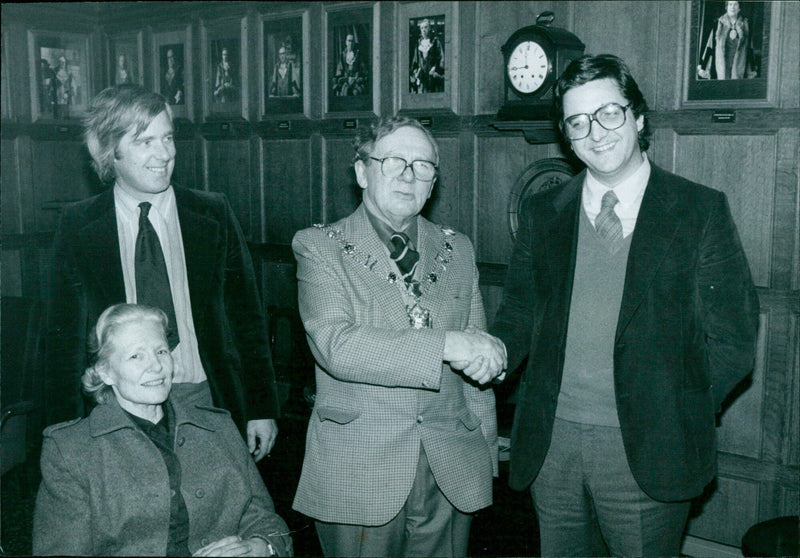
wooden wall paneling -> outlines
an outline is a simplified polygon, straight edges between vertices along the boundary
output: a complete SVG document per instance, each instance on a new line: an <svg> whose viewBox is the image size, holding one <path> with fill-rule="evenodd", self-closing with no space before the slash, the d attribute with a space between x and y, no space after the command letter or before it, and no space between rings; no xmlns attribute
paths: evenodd
<svg viewBox="0 0 800 558"><path fill-rule="evenodd" d="M687 18L689 10L684 8L685 2L675 2L659 1L657 5L657 28L656 47L647 51L656 58L655 71L655 89L649 92L644 92L650 109L657 111L666 111L673 110L680 105L682 95L684 75L684 56L687 48L685 44L686 30L689 26Z"/></svg>
<svg viewBox="0 0 800 558"><path fill-rule="evenodd" d="M454 54L453 63L453 69L459 82L458 85L456 105L458 114L473 114L475 110L476 82L477 67L475 63L475 59L478 48L477 22L476 17L477 9L475 2L459 2L457 12L459 20L459 29L457 50Z"/></svg>
<svg viewBox="0 0 800 558"><path fill-rule="evenodd" d="M461 182L459 137L452 135L442 136L438 134L435 138L439 147L440 165L440 175L434 186L430 198L423 209L422 214L432 222L451 227L463 233L464 228L459 220L460 210L460 201L465 197L469 197L468 184L466 193Z"/></svg>
<svg viewBox="0 0 800 558"><path fill-rule="evenodd" d="M251 198L251 191L250 160L251 156L250 143L248 139L233 139L231 140L204 140L208 169L207 174L208 191L224 193L230 203L245 236L249 240L253 240L258 237L260 230L259 216L253 214L250 202Z"/></svg>
<svg viewBox="0 0 800 558"><path fill-rule="evenodd" d="M477 260L482 263L507 264L510 259L513 242L509 229L507 217L509 193L518 177L532 163L543 158L561 156L560 148L555 144L530 145L519 135L510 136L488 135L478 137L476 141L476 198L477 214L474 237L478 247Z"/></svg>
<svg viewBox="0 0 800 558"><path fill-rule="evenodd" d="M475 179L475 168L476 138L472 130L462 130L459 135L458 147L459 151L456 168L458 173L460 188L460 197L458 201L458 211L455 217L458 229L469 236L477 253L477 248L475 234L475 226L477 206L477 183Z"/></svg>
<svg viewBox="0 0 800 558"><path fill-rule="evenodd" d="M766 322L761 325L768 334L768 344L764 408L761 415L764 423L762 458L770 462L779 463L797 469L798 465L798 406L800 377L798 367L798 353L800 349L800 338L798 338L798 316L800 312L800 301L796 292L786 291L768 291L760 293L762 312L766 317Z"/></svg>
<svg viewBox="0 0 800 558"><path fill-rule="evenodd" d="M704 503L701 515L690 519L687 529L687 534L737 547L741 545L741 538L749 527L758 522L759 518L758 506L760 487L759 483L747 480L728 478L721 475L717 478L716 489L710 499Z"/></svg>
<svg viewBox="0 0 800 558"><path fill-rule="evenodd" d="M2 235L23 233L22 218L20 170L20 155L19 151L21 140L20 138L7 139L3 138L0 142L0 166L3 170L2 181L2 187L0 191L0 203L2 210L0 222Z"/></svg>
<svg viewBox="0 0 800 558"><path fill-rule="evenodd" d="M32 187L35 216L35 228L39 232L56 230L59 218L59 212L64 203L84 199L99 192L103 189L90 165L90 158L84 143L78 140L41 140L33 139L31 149Z"/></svg>
<svg viewBox="0 0 800 558"><path fill-rule="evenodd" d="M0 266L2 269L2 282L0 285L0 292L2 292L2 296L23 296L22 259L22 250L18 249L2 249L0 257Z"/></svg>
<svg viewBox="0 0 800 558"><path fill-rule="evenodd" d="M800 104L800 95L798 95L798 83L800 83L800 43L797 42L800 35L800 3L788 1L779 2L781 12L780 25L781 39L782 43L779 51L778 96L779 107L788 108L797 108ZM800 122L795 121L796 127Z"/></svg>
<svg viewBox="0 0 800 558"><path fill-rule="evenodd" d="M755 459L760 459L762 452L762 434L765 429L765 418L762 412L765 406L765 372L770 369L767 363L768 350L766 346L769 317L766 311L762 308L757 346L757 351L754 369L750 377L737 387L735 391L744 390L723 413L720 418L721 425L717 428L718 444L718 450Z"/></svg>
<svg viewBox="0 0 800 558"><path fill-rule="evenodd" d="M265 262L264 269L264 300L265 306L269 306L288 307L297 309L298 305L297 300L297 290L296 267L295 261L289 262L278 262L271 261Z"/></svg>
<svg viewBox="0 0 800 558"><path fill-rule="evenodd" d="M775 217L772 224L773 251L774 257L772 268L771 286L775 288L797 290L800 286L800 210L800 182L798 178L798 170L800 155L800 130L796 128L784 128L778 131L777 140L777 152L775 190Z"/></svg>
<svg viewBox="0 0 800 558"><path fill-rule="evenodd" d="M663 2L596 1L596 2L575 2L575 20L573 32L585 43L585 54L596 54L609 53L620 57L626 62L644 95L649 102L655 101L659 87L673 87L672 73L659 75L659 70L666 70L659 67L658 60L660 17L662 11L660 7ZM667 21L668 27L675 24L671 21ZM675 64L673 73L681 64Z"/></svg>
<svg viewBox="0 0 800 558"><path fill-rule="evenodd" d="M776 143L776 135L732 135L728 136L678 136L675 159L675 166L682 176L726 193L733 217L749 262L754 281L757 286L768 287L770 283L772 250L771 241L774 206Z"/></svg>
<svg viewBox="0 0 800 558"><path fill-rule="evenodd" d="M796 306L790 312L788 319L787 352L787 371L792 383L787 392L788 403L787 408L787 419L784 424L784 429L782 435L784 446L781 456L782 462L797 467L800 463L800 311ZM794 509L797 514L798 498L794 502ZM795 486L793 491L797 492L799 487Z"/></svg>
<svg viewBox="0 0 800 558"><path fill-rule="evenodd" d="M311 225L311 199L312 191L310 167L315 164L310 158L309 139L298 138L281 140L261 140L261 155L263 162L263 190L261 194L264 216L264 240L269 243L289 245L295 232Z"/></svg>
<svg viewBox="0 0 800 558"><path fill-rule="evenodd" d="M352 144L352 137L329 136L322 138L323 144L323 162L325 170L322 186L323 191L322 196L324 203L322 219L324 222L331 223L345 217L354 211L361 202L361 190L356 181L352 163L354 155Z"/></svg>
<svg viewBox="0 0 800 558"><path fill-rule="evenodd" d="M2 63L8 67L3 70L3 78L8 80L8 89L3 89L2 93L5 98L2 104L8 104L9 115L3 114L4 123L9 116L11 121L20 122L30 121L31 115L31 105L28 73L29 69L27 45L27 35L25 27L21 23L6 24L6 16L9 4L3 2L2 7L3 20L2 33L2 46L3 50Z"/></svg>
<svg viewBox="0 0 800 558"><path fill-rule="evenodd" d="M176 150L175 164L172 178L173 182L183 187L203 190L207 189L197 168L202 166L203 155L198 153L202 150L202 144L193 138L184 140L178 139L175 140Z"/></svg>
<svg viewBox="0 0 800 558"><path fill-rule="evenodd" d="M765 372L764 403L761 413L753 416L761 418L763 431L762 459L769 462L791 464L784 462L783 457L789 447L796 446L797 441L789 442L782 437L786 429L785 424L789 417L793 403L787 398L791 395L792 386L796 379L791 377L792 371L791 350L797 345L797 341L790 338L793 329L787 305L788 301L783 297L764 297L762 312L761 334L767 333L769 341Z"/></svg>

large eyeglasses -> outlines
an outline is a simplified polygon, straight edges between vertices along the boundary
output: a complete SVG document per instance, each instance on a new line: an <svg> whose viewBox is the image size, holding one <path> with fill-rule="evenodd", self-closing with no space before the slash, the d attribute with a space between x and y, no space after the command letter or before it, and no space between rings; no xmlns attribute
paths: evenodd
<svg viewBox="0 0 800 558"><path fill-rule="evenodd" d="M623 126L626 121L626 115L627 109L631 107L632 103L624 106L614 102L611 102L600 107L592 114L584 113L572 115L561 122L561 129L569 140L579 140L588 137L591 131L592 122L595 121L606 130L615 130Z"/></svg>
<svg viewBox="0 0 800 558"><path fill-rule="evenodd" d="M433 162L425 160L415 160L409 163L404 158L391 156L381 159L373 157L368 157L373 160L381 163L381 172L387 178L396 178L402 175L405 171L405 169L410 167L415 178L421 181L431 181L436 175L437 167Z"/></svg>

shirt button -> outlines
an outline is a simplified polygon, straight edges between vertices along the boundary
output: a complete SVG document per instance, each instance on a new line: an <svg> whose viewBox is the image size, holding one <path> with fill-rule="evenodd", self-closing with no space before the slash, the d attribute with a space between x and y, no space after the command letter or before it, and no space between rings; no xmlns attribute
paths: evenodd
<svg viewBox="0 0 800 558"><path fill-rule="evenodd" d="M418 415L416 418L416 422L418 423L422 423L423 422L423 418L422 415Z"/></svg>
<svg viewBox="0 0 800 558"><path fill-rule="evenodd" d="M178 446L183 446L185 443L185 437L180 437L178 441Z"/></svg>
<svg viewBox="0 0 800 558"><path fill-rule="evenodd" d="M195 493L195 496L198 498L203 498L205 494L205 493L203 489L197 489Z"/></svg>

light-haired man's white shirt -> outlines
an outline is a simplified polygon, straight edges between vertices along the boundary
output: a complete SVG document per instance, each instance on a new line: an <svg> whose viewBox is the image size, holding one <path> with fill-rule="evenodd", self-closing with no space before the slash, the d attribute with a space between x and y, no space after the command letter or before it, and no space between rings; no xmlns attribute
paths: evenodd
<svg viewBox="0 0 800 558"><path fill-rule="evenodd" d="M615 186L613 189L619 201L615 206L614 210L621 222L624 238L633 232L649 178L651 169L647 156L642 154L643 161L634 174ZM593 226L601 208L601 201L606 192L612 189L600 182L587 170L582 193L583 208Z"/></svg>
<svg viewBox="0 0 800 558"><path fill-rule="evenodd" d="M147 200L152 204L148 216L159 238L167 267L180 341L172 353L175 365L174 383L197 383L207 379L199 354L198 344L194 327L191 306L182 236L178 216L177 207L173 188L169 187L166 191L147 196ZM136 303L135 260L135 249L139 226L139 201L119 187L115 185L114 192L120 251L126 298L127 303Z"/></svg>

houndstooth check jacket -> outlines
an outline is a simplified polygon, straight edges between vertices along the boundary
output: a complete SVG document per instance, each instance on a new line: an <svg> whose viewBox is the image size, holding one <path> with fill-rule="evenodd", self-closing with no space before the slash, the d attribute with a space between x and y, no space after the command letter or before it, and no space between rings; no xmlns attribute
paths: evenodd
<svg viewBox="0 0 800 558"><path fill-rule="evenodd" d="M421 444L439 488L456 508L468 514L492 504L492 477L497 471L497 429L493 389L479 388L442 362L446 330L463 330L468 324L484 330L486 325L471 241L461 233L455 235L445 270L434 261L444 246L445 236L441 228L418 216L419 278L438 270L436 281L425 291L420 303L432 312L433 329L411 329L399 286L385 280L392 268L387 251L374 230L363 205L332 227L342 231L341 243L318 227L298 231L292 243L298 266L299 309L316 362L316 400L308 428L303 469L293 507L303 514L328 522L374 526L388 522L400 511L412 487ZM363 255L371 255L377 262L373 269L365 268ZM356 256L347 254L342 244L351 244Z"/></svg>

